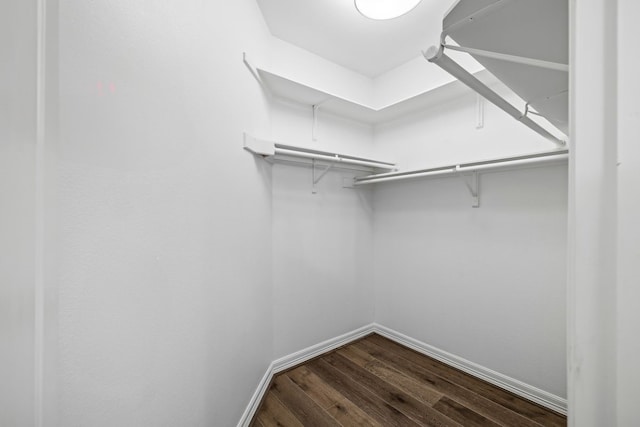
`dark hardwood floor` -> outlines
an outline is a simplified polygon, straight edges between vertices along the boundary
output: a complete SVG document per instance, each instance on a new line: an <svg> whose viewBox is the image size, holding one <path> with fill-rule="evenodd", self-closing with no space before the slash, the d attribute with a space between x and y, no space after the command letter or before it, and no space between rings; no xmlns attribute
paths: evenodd
<svg viewBox="0 0 640 427"><path fill-rule="evenodd" d="M517 396L384 338L374 334L276 376L252 423L254 427L291 426L473 426L506 426L510 427L531 426L566 426L566 418Z"/></svg>

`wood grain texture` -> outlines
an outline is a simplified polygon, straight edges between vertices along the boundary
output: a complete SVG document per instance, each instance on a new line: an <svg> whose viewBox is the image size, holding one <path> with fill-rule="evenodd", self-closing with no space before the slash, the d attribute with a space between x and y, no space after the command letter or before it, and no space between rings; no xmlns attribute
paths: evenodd
<svg viewBox="0 0 640 427"><path fill-rule="evenodd" d="M280 401L274 393L269 392L266 397L262 405L261 411L257 415L257 422L252 425L259 425L256 423L259 423L265 427L282 426L303 427L303 425Z"/></svg>
<svg viewBox="0 0 640 427"><path fill-rule="evenodd" d="M288 376L284 375L274 379L271 389L278 398L289 410L304 426L313 427L319 427L323 426L332 427L338 427L342 426L312 399L298 387L293 382Z"/></svg>
<svg viewBox="0 0 640 427"><path fill-rule="evenodd" d="M480 380L466 373L396 343L377 334L367 336L367 341L362 340L361 343L370 343L375 344L384 349L394 352L400 357L410 360L422 366L460 386L465 388L515 412L519 413L544 426L566 426L566 417L556 413L491 384Z"/></svg>
<svg viewBox="0 0 640 427"><path fill-rule="evenodd" d="M449 426L559 427L566 426L566 418L562 416L456 369L409 349L378 335L373 334L276 376L252 423L254 427L291 426L396 426L400 427Z"/></svg>

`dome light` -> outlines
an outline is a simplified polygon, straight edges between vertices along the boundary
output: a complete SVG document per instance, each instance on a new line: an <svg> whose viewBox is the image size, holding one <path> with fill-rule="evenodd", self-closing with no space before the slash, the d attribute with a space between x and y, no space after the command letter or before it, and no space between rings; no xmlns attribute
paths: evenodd
<svg viewBox="0 0 640 427"><path fill-rule="evenodd" d="M376 20L386 20L395 18L403 15L414 9L419 4L421 0L354 0L356 9L365 17Z"/></svg>

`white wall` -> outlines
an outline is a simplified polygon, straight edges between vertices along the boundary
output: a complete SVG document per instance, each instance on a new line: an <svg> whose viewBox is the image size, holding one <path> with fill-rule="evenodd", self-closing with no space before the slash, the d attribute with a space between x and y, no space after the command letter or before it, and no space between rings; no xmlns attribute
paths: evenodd
<svg viewBox="0 0 640 427"><path fill-rule="evenodd" d="M636 55L632 55L634 40L638 39L637 17L640 16L640 5L637 1L622 0L618 2L618 38L619 42L618 73L618 160L620 164L618 168L618 255L618 271L619 289L617 297L618 327L618 345L617 364L619 368L617 375L617 404L619 426L635 426L640 422L637 407L637 398L640 394L640 371L637 367L637 360L640 353L640 313L638 309L640 298L640 267L638 261L640 257L640 226L637 221L640 216L640 156L638 120L640 116L638 101L640 94L640 85L637 77L640 72L640 58Z"/></svg>
<svg viewBox="0 0 640 427"><path fill-rule="evenodd" d="M616 251L618 235L617 224L617 128L616 94L617 90L616 3L604 0L591 0L585 2L571 1L572 32L571 45L571 135L569 230L568 286L568 369L569 425L583 427L610 425L617 425L617 368L623 376L626 370L617 366L617 290Z"/></svg>
<svg viewBox="0 0 640 427"><path fill-rule="evenodd" d="M372 199L370 190L359 191L342 188L342 178L353 179L354 172L333 169L316 186L317 193L312 195L312 172L310 167L278 164L273 166L273 196L274 340L275 358L284 356L373 322L372 262ZM273 105L273 136L275 140L317 149L364 156L371 151L372 128L325 114L319 116L317 142L311 139L311 113L310 109L276 101Z"/></svg>
<svg viewBox="0 0 640 427"><path fill-rule="evenodd" d="M377 156L394 159L401 170L407 170L441 166L485 159L551 150L557 146L548 141L484 100L484 128L476 129L477 121L476 94L468 90L466 95L455 98L438 106L389 123L378 125L375 129L374 149ZM518 99L502 86L493 88L517 106Z"/></svg>
<svg viewBox="0 0 640 427"><path fill-rule="evenodd" d="M566 396L565 377L565 305L567 193L567 166L550 166L542 168L486 173L480 176L480 209L471 209L471 197L462 180L456 177L378 184L374 194L374 256L376 295L376 322L444 350L562 397ZM492 106L486 105L485 129L475 130L475 97L465 97L423 115L378 128L375 140L378 153L397 153L403 169L432 166L548 149L553 146Z"/></svg>
<svg viewBox="0 0 640 427"><path fill-rule="evenodd" d="M35 1L12 0L0 2L0 57L2 61L0 68L0 408L0 425L21 427L34 425L34 306L35 265L35 178L36 114L36 5Z"/></svg>
<svg viewBox="0 0 640 427"><path fill-rule="evenodd" d="M450 74L426 60L423 55L419 56L373 79L374 95L374 104L380 108L414 96L419 93L435 89L456 80ZM469 55L452 51L447 53L458 63L468 71L474 73L484 68ZM430 46L424 46L426 50ZM434 37L433 41L438 40Z"/></svg>
<svg viewBox="0 0 640 427"><path fill-rule="evenodd" d="M58 422L59 426L172 426L235 425L272 357L271 258L271 201L269 169L241 149L242 131L267 132L270 126L267 101L242 62L242 51L265 52L269 36L255 1L245 0L225 3L191 0L178 2L72 1L59 2L59 62L47 64L52 71L59 67L58 110L47 113L59 117L59 136L48 141L55 156L55 169L47 171L48 179L56 183L58 274L48 280L58 283Z"/></svg>

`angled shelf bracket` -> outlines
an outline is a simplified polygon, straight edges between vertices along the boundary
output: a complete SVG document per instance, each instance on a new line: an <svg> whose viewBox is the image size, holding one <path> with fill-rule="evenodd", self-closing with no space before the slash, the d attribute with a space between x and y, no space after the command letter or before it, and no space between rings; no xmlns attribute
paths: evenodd
<svg viewBox="0 0 640 427"><path fill-rule="evenodd" d="M316 186L320 181L333 167L334 163L329 164L322 170L318 176L316 176L318 167L316 159L312 159L312 193L315 194L318 192Z"/></svg>
<svg viewBox="0 0 640 427"><path fill-rule="evenodd" d="M260 76L258 72L249 61L247 58L247 56L246 52L243 52L243 62L244 64L251 74L260 85L264 92L270 97L272 96L272 93L268 86L263 81Z"/></svg>
<svg viewBox="0 0 640 427"><path fill-rule="evenodd" d="M319 109L322 103L323 102L319 102L319 103L312 105L312 141L317 141L318 139L318 115Z"/></svg>
<svg viewBox="0 0 640 427"><path fill-rule="evenodd" d="M485 118L484 109L485 111L484 104L484 99L480 94L476 94L477 99L476 100L476 129L479 130L484 128L484 122Z"/></svg>
<svg viewBox="0 0 640 427"><path fill-rule="evenodd" d="M477 171L473 171L470 175L460 174L459 176L461 177L470 193L472 198L472 207L477 209L480 205L479 200L479 176Z"/></svg>

